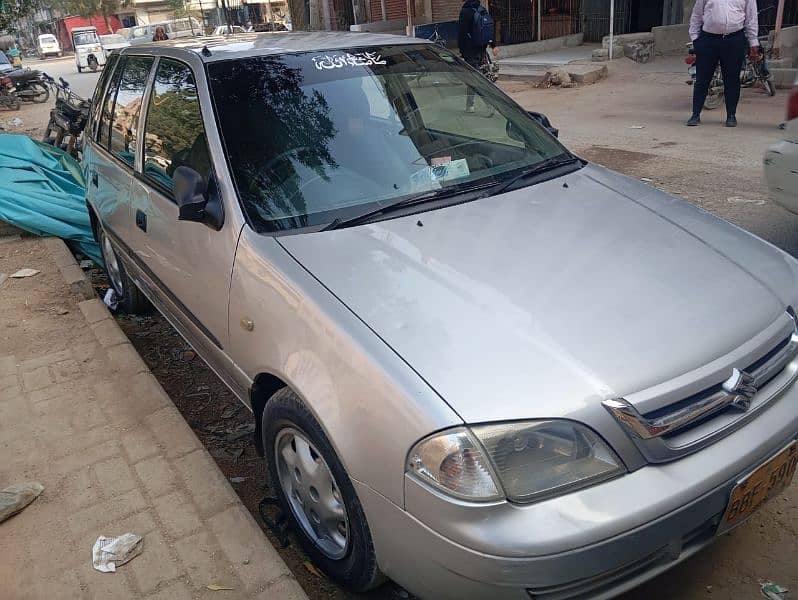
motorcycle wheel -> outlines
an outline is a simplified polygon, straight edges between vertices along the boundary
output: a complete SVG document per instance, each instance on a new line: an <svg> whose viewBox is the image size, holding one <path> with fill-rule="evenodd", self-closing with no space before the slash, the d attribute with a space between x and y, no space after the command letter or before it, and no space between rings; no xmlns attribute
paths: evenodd
<svg viewBox="0 0 798 600"><path fill-rule="evenodd" d="M765 90L770 97L775 96L776 92L775 87L771 79L764 79L762 83Z"/></svg>
<svg viewBox="0 0 798 600"><path fill-rule="evenodd" d="M34 93L31 100L35 103L44 103L48 101L50 96L50 91L49 87L45 84L41 82L32 82L30 86Z"/></svg>
<svg viewBox="0 0 798 600"><path fill-rule="evenodd" d="M704 104L704 108L708 110L712 110L716 109L722 105L724 101L725 95L723 89L715 90L716 91L710 90L707 96Z"/></svg>

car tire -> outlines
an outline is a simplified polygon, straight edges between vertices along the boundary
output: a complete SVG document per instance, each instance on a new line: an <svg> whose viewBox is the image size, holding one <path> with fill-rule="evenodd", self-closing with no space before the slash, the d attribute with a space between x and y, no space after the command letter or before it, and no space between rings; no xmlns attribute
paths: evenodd
<svg viewBox="0 0 798 600"><path fill-rule="evenodd" d="M77 69L78 69L78 73L82 73L82 67L78 66Z"/></svg>
<svg viewBox="0 0 798 600"><path fill-rule="evenodd" d="M351 591L362 592L375 588L386 580L379 570L367 520L350 479L318 422L296 394L288 388L283 388L274 394L267 403L262 416L262 438L268 465L272 488L277 495L281 508L290 521L301 545L308 557L332 579ZM318 535L317 527L324 527L315 511L327 518L328 504L333 502L343 515L332 535L335 539ZM302 456L313 461L318 468L313 471L313 475L294 475L297 469L305 470L301 461L294 467L285 456L298 458ZM311 525L312 517L316 518L316 525ZM326 497L329 503L319 502ZM304 456L298 448L305 448ZM314 483L322 489L317 490Z"/></svg>
<svg viewBox="0 0 798 600"><path fill-rule="evenodd" d="M119 298L119 305L126 314L143 314L149 312L152 307L149 301L130 278L126 272L124 265L118 257L109 238L100 227L97 233L98 241L105 265L105 269L109 282Z"/></svg>

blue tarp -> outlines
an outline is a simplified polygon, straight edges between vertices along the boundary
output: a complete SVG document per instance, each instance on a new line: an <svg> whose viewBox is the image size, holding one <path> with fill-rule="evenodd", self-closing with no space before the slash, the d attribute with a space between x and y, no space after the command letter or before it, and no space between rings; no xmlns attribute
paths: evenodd
<svg viewBox="0 0 798 600"><path fill-rule="evenodd" d="M66 153L49 145L35 141L24 135L1 134L0 139L0 219L37 235L60 237L72 243L79 250L99 264L103 264L99 246L95 242L85 201L86 195L85 183L79 163Z"/></svg>

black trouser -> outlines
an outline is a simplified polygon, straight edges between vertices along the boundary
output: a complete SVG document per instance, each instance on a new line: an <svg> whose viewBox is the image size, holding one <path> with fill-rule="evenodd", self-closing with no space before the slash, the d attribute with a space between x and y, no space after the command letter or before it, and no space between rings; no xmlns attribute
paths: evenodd
<svg viewBox="0 0 798 600"><path fill-rule="evenodd" d="M693 107L693 115L700 114L707 96L708 90L718 64L720 61L725 90L725 99L727 115L735 115L740 96L740 75L748 46L743 30L726 36L708 33L703 31L694 43L697 58L696 63L696 80L694 88Z"/></svg>

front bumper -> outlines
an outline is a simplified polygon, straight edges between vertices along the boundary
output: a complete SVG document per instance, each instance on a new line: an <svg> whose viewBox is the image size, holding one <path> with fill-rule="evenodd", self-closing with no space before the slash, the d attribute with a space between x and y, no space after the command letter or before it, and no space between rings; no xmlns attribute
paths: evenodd
<svg viewBox="0 0 798 600"><path fill-rule="evenodd" d="M468 598L561 600L567 598L609 598L638 585L691 556L713 540L734 484L798 436L798 388L792 387L775 400L764 413L733 434L692 455L670 463L645 467L612 481L548 501L522 506L500 503L488 506L469 505L442 498L411 479L406 478L406 509L402 510L363 484L355 484L371 527L380 567L391 578L423 598Z"/></svg>

